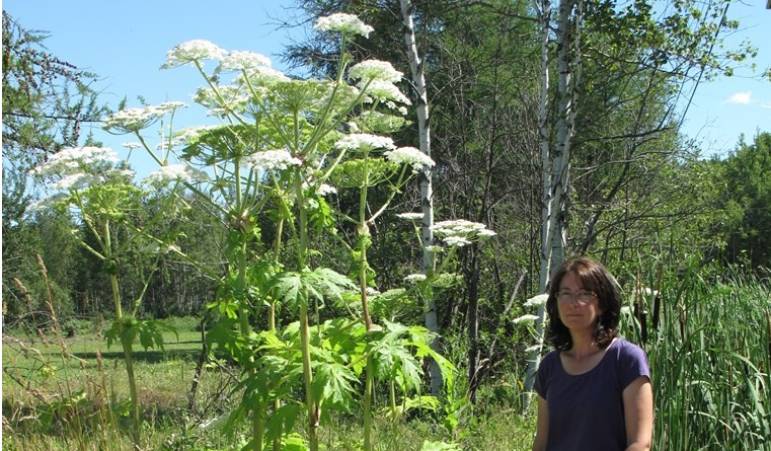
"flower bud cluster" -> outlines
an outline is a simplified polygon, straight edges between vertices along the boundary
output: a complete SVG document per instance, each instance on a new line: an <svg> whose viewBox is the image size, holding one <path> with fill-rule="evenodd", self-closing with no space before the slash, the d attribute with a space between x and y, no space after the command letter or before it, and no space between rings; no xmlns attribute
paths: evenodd
<svg viewBox="0 0 771 451"><path fill-rule="evenodd" d="M155 186L162 186L172 182L180 181L189 183L199 181L203 181L207 179L206 173L192 168L184 164L171 164L163 166L157 171L152 172L144 179L145 183Z"/></svg>
<svg viewBox="0 0 771 451"><path fill-rule="evenodd" d="M435 163L431 158L423 153L419 149L412 147L401 147L393 150L385 152L386 159L397 164L405 164L412 167L413 172L419 172L419 171L429 167L433 167Z"/></svg>
<svg viewBox="0 0 771 451"><path fill-rule="evenodd" d="M396 147L391 138L376 135L361 133L353 133L345 136L335 143L335 148L342 150L346 150L371 151L377 149L395 149Z"/></svg>

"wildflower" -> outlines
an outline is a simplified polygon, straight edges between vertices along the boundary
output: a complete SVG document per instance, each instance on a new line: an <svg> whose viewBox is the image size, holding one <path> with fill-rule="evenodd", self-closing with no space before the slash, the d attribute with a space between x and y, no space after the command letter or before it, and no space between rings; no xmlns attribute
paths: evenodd
<svg viewBox="0 0 771 451"><path fill-rule="evenodd" d="M444 238L444 241L448 246L453 247L453 246L462 247L472 243L469 239L463 237L457 236L449 236Z"/></svg>
<svg viewBox="0 0 771 451"><path fill-rule="evenodd" d="M395 146L391 138L368 134L355 133L347 135L342 138L335 143L335 147L339 149L369 151L382 148L391 149L395 149Z"/></svg>
<svg viewBox="0 0 771 451"><path fill-rule="evenodd" d="M198 62L209 59L220 60L226 55L225 51L209 41L205 40L191 40L180 44L168 51L166 63L161 66L161 69L175 68L193 62Z"/></svg>
<svg viewBox="0 0 771 451"><path fill-rule="evenodd" d="M435 162L429 157L416 148L412 147L401 147L397 149L385 152L385 158L397 164L406 164L412 167L414 173L425 168L434 166Z"/></svg>
<svg viewBox="0 0 771 451"><path fill-rule="evenodd" d="M151 106L124 109L112 114L105 119L103 128L108 131L115 131L121 133L134 133L151 125L166 113L166 110Z"/></svg>
<svg viewBox="0 0 771 451"><path fill-rule="evenodd" d="M404 279L407 283L414 284L425 281L428 277L424 274L420 274L419 273L415 274L411 274L405 277Z"/></svg>
<svg viewBox="0 0 771 451"><path fill-rule="evenodd" d="M631 315L632 311L630 306L622 306L620 310L620 313L623 315Z"/></svg>
<svg viewBox="0 0 771 451"><path fill-rule="evenodd" d="M400 103L409 105L411 102L399 89L396 85L389 81L379 80L374 80L366 86L365 92L368 96L382 102L386 102L387 106L392 109L396 109L396 105L392 102L388 101L395 101ZM360 81L359 87L364 89L365 83Z"/></svg>
<svg viewBox="0 0 771 451"><path fill-rule="evenodd" d="M516 324L531 322L537 321L538 317L538 316L531 314L526 314L512 320L513 323Z"/></svg>
<svg viewBox="0 0 771 451"><path fill-rule="evenodd" d="M328 194L336 194L338 190L334 187L330 185L326 184L322 184L318 187L317 191L318 195L325 196Z"/></svg>
<svg viewBox="0 0 771 451"><path fill-rule="evenodd" d="M92 174L105 172L114 168L114 164L119 160L117 155L112 149L108 148L94 147L87 146L76 148L65 148L53 155L45 162L30 170L31 175L41 178L63 177L86 172Z"/></svg>
<svg viewBox="0 0 771 451"><path fill-rule="evenodd" d="M290 78L285 75L280 71L267 66L255 66L245 70L246 78L245 78L243 73L235 79L235 83L242 86L247 86L248 84L260 86L264 85L269 86L281 82L287 82L291 81ZM268 93L265 90L263 94Z"/></svg>
<svg viewBox="0 0 771 451"><path fill-rule="evenodd" d="M487 228L484 224L461 219L462 220L451 220L438 222L433 225L432 229L437 236L441 237L446 244L451 245L456 245L461 246L469 243L473 240L488 237L496 234Z"/></svg>
<svg viewBox="0 0 771 451"><path fill-rule="evenodd" d="M256 170L261 170L265 171L272 170L284 170L292 166L300 166L302 161L294 157L285 149L277 149L257 152L245 158L245 162Z"/></svg>
<svg viewBox="0 0 771 451"><path fill-rule="evenodd" d="M199 88L194 97L194 101L199 104L210 109L210 112L215 115L223 115L232 112L241 112L245 110L250 98L248 94L240 86L234 85L225 85L223 86L218 86L216 92L210 88Z"/></svg>
<svg viewBox="0 0 771 451"><path fill-rule="evenodd" d="M234 70L232 71L248 70L261 67L270 67L271 63L270 59L263 55L258 53L247 51L231 51L221 58L220 67L223 70Z"/></svg>
<svg viewBox="0 0 771 451"><path fill-rule="evenodd" d="M399 81L403 78L403 73L394 69L392 65L388 62L377 60L368 60L355 64L350 68L348 76L354 80L360 80L366 83L368 81L382 81L394 83Z"/></svg>
<svg viewBox="0 0 771 451"><path fill-rule="evenodd" d="M430 245L428 246L424 246L424 249L432 253L440 253L444 251L444 249L440 246L434 245Z"/></svg>
<svg viewBox="0 0 771 451"><path fill-rule="evenodd" d="M127 142L122 144L122 147L131 150L137 149L142 147L143 146L139 143L135 142Z"/></svg>
<svg viewBox="0 0 771 451"><path fill-rule="evenodd" d="M412 212L409 212L405 213L401 213L396 215L398 218L408 220L416 220L421 219L425 216L424 215L423 213Z"/></svg>
<svg viewBox="0 0 771 451"><path fill-rule="evenodd" d="M206 178L205 173L194 169L184 164L172 164L163 166L158 171L154 171L145 178L145 182L154 186L159 186L167 184L171 182L180 181L189 183L195 181L199 181Z"/></svg>
<svg viewBox="0 0 771 451"><path fill-rule="evenodd" d="M547 293L543 293L530 298L524 303L524 307L534 307L538 306L543 305L547 302L549 296Z"/></svg>
<svg viewBox="0 0 771 451"><path fill-rule="evenodd" d="M320 17L315 23L314 28L320 31L333 32L339 32L343 34L360 35L367 38L374 28L366 24L355 15L343 13L336 13L324 17Z"/></svg>
<svg viewBox="0 0 771 451"><path fill-rule="evenodd" d="M216 128L216 126L197 126L180 130L176 133L174 137L175 141L184 144L189 144L194 142L203 134Z"/></svg>

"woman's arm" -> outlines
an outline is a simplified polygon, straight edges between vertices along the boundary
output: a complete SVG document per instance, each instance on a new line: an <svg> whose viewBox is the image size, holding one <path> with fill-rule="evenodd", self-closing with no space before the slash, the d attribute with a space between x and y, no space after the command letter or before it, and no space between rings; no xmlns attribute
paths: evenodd
<svg viewBox="0 0 771 451"><path fill-rule="evenodd" d="M644 376L640 376L629 384L623 391L623 397L627 442L627 451L646 451L650 449L652 440L653 424L653 398L652 387L649 379Z"/></svg>
<svg viewBox="0 0 771 451"><path fill-rule="evenodd" d="M548 402L539 395L537 395L538 401L538 408L536 430L536 434L532 449L534 451L545 451L546 449L548 433Z"/></svg>

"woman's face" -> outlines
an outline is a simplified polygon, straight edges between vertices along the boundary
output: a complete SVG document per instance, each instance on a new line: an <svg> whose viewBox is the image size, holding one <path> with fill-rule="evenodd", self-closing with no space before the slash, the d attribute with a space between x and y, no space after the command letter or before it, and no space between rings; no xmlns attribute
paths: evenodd
<svg viewBox="0 0 771 451"><path fill-rule="evenodd" d="M557 296L557 300L559 317L563 324L572 332L593 331L595 324L602 312L599 306L599 300L596 294L586 289L577 275L572 272L567 272L561 281Z"/></svg>

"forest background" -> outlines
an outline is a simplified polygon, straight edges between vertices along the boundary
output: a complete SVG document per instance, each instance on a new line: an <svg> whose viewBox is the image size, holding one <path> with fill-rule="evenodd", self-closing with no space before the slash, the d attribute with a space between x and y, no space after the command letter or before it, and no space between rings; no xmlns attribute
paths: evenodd
<svg viewBox="0 0 771 451"><path fill-rule="evenodd" d="M558 216L565 255L588 254L604 262L619 279L631 311L623 330L645 346L667 384L659 389L657 439L687 447L694 427L703 444L732 442L738 450L769 435L768 394L770 349L763 347L771 333L767 274L771 263L771 134L759 128L753 136L739 137L727 152L706 157L701 143L682 133L683 99L704 80L732 73L751 59L759 42L725 48L718 45L724 35L741 26L730 19L728 3L621 4L589 1L579 23L580 46L573 47L572 67L580 69L566 90L555 82L546 88L555 101L544 116L540 112L543 75L538 15L530 3L494 2L414 2L416 48L422 57L430 119L434 217L485 223L498 236L459 248L451 282L446 282L436 303L436 330L443 338L442 351L456 367L461 389L457 406L404 418L446 426L431 430L438 440L480 448L471 437L486 409L526 413L513 423L527 435L531 427L521 393L527 384L525 365L539 331L526 301L543 291L544 164L542 143L559 143L560 94L571 99L569 174ZM103 338L114 315L111 271L79 242L80 237L95 248L95 236L66 212L29 208L42 191L32 187L27 172L61 148L103 143L89 128L126 103L106 104L94 88L99 77L45 50L43 37L3 14L3 304L4 346L3 425L23 448L25 428L57 437L74 428L71 418L53 408L53 399L72 400L59 383L35 386L28 381L62 380L64 365L7 365L6 356L55 332L72 341L81 336ZM184 255L128 252L118 266L123 299L142 297L136 317L178 322L193 332L199 348L177 356L192 363L184 373L189 386L200 375L199 354L227 369L198 339L221 285L209 275L227 273L228 234L198 208L190 208L183 218L152 224L156 236L174 235ZM422 210L421 192L417 183L407 186L373 228L367 263L378 270L368 283L381 290L403 285L405 277L420 271L422 248L404 246L416 233L395 214ZM405 74L411 73L399 3L301 2L296 20L312 20L339 10L357 14L376 29L367 40L357 40L349 50L356 61L370 57L390 61ZM315 32L284 50L286 68L304 76L337 77L338 41ZM721 348L739 357L725 372L757 382L761 390L727 394L723 385L698 388L720 355L703 336L717 330L727 344L737 337L724 335L731 328L762 331L753 343ZM418 147L417 88L408 75L400 85L411 99L407 125L394 135L395 141ZM186 412L188 425L228 411L220 405L195 406L184 397L192 391L186 386L168 408ZM320 262L337 268L351 257L319 236L312 245ZM396 313L405 324L425 324L424 306L406 303ZM255 217L267 248L275 234L273 217ZM222 399L233 403L236 376L219 380ZM268 328L267 310L255 303L252 324L257 330ZM554 62L560 59L558 28L553 28L547 52ZM155 445L183 446L167 431L154 436ZM688 380L697 381L689 398L671 401ZM52 411L50 425L33 409L35 398ZM348 307L336 304L321 311L319 319L332 318ZM675 359L682 372L702 370L706 373L663 375ZM338 196L336 210L344 211L359 199ZM693 339L704 353L678 354ZM656 23L670 9L685 20ZM214 440L188 431L185 440ZM724 432L707 432L712 424L723 424ZM293 318L285 311L278 324L289 324ZM33 393L43 387L50 391L42 400ZM544 117L556 125L544 134ZM687 424L694 412L704 423ZM755 72L768 83L769 72ZM560 71L547 67L556 81Z"/></svg>

